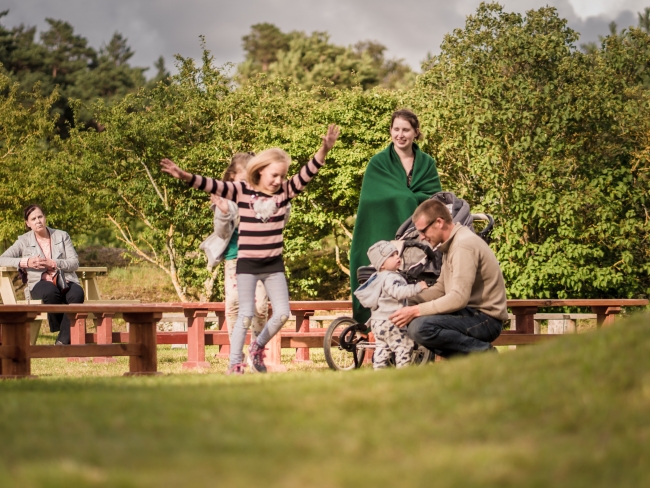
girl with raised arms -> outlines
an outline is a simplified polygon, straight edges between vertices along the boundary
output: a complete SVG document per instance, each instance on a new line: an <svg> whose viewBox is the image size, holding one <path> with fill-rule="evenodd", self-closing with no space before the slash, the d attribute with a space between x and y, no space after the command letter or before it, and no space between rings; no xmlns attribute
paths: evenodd
<svg viewBox="0 0 650 488"><path fill-rule="evenodd" d="M339 128L332 124L322 138L322 145L311 161L302 167L298 173L287 180L286 176L291 162L290 156L280 148L266 149L250 160L247 166L247 180L227 182L192 174L182 170L171 160L163 159L160 164L163 172L188 183L191 187L214 194L237 203L240 215L237 267L237 284L239 295L239 314L232 334L229 374L243 374L245 365L243 351L246 333L251 324L254 314L256 285L259 280L263 282L273 309L272 315L257 338L250 346L248 362L253 372L266 372L264 361L264 348L273 336L278 333L290 316L289 299L282 255L283 245L283 231L288 202L303 190L325 162L326 157L338 138Z"/></svg>

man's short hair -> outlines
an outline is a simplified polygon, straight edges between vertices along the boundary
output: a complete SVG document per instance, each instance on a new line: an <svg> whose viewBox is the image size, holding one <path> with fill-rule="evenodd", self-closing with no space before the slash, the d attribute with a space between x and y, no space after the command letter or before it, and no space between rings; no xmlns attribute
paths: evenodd
<svg viewBox="0 0 650 488"><path fill-rule="evenodd" d="M415 211L411 220L414 222L424 215L430 224L440 218L446 223L449 224L453 223L452 217L446 205L437 200L429 199L420 204Z"/></svg>

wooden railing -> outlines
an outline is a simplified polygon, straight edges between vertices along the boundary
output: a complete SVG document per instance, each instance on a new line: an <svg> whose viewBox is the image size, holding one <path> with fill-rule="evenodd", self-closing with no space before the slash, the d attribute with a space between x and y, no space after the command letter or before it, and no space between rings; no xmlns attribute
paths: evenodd
<svg viewBox="0 0 650 488"><path fill-rule="evenodd" d="M0 377L25 377L31 374L30 358L56 357L79 358L94 357L96 361L111 361L113 356L130 356L129 374L156 374L156 344L188 343L188 360L183 364L183 368L206 368L210 365L205 359L205 345L229 346L229 340L223 319L225 310L224 303L178 303L141 305L131 304L93 303L61 305L0 305L1 344L0 349ZM642 307L648 305L648 300L640 300L509 300L508 305L516 319L516 329L503 332L493 345L528 345L551 339L558 335L535 334L534 317L540 307L590 307L597 318L598 327L611 324L624 307ZM309 348L322 348L326 328L310 329L310 318L318 311L342 311L341 316L350 315L351 301L306 301L289 303L296 320L295 331L284 329L267 344L268 355L267 364L270 370L282 371L281 348L296 348L296 361L310 361ZM38 346L29 344L29 324L42 312L66 313L70 316L72 346ZM156 326L165 313L183 314L187 321L187 332L156 332ZM205 329L205 318L210 312L218 314L221 330L211 331ZM113 318L119 316L129 323L129 332L113 332ZM97 332L90 334L86 330L86 320L91 313L94 317Z"/></svg>

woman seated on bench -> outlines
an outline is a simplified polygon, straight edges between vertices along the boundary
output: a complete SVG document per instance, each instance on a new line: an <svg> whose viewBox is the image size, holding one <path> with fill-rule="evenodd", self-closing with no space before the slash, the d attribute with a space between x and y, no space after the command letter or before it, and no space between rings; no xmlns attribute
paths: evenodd
<svg viewBox="0 0 650 488"><path fill-rule="evenodd" d="M0 256L0 266L12 266L18 268L23 276L26 272L28 288L32 299L39 299L46 304L67 304L84 302L84 292L75 271L79 266L78 257L71 240L66 232L47 227L45 214L39 205L33 204L25 208L24 213L25 224L29 232L19 236L16 242ZM57 345L70 344L70 322L67 314L48 314L48 320L51 332L59 332L56 341ZM66 284L62 290L56 285L57 272L62 272Z"/></svg>

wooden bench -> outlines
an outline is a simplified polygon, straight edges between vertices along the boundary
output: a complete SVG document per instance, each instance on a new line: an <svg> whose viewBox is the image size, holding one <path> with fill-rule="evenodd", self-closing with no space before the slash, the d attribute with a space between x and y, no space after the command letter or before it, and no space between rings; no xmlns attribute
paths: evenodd
<svg viewBox="0 0 650 488"><path fill-rule="evenodd" d="M106 301L102 300L97 279L97 277L106 273L107 267L81 267L75 270L85 294L85 303L92 303L99 304L103 303L124 304L138 304L141 300L116 300ZM18 300L16 296L13 282L18 272L17 268L13 267L0 267L0 294L3 304L7 305L14 304L41 304L41 300L35 300L31 299L23 300ZM35 345L41 326L41 322L47 319L47 313L40 313L31 324L30 333L30 344ZM94 318L91 313L88 318Z"/></svg>
<svg viewBox="0 0 650 488"><path fill-rule="evenodd" d="M101 300L101 296L97 280L97 276L107 273L107 267L79 267L76 272L82 287L84 289L86 301ZM0 267L0 295L2 298L3 304L7 305L12 304L17 304L18 300L15 293L13 282L18 272L17 268L13 267Z"/></svg>
<svg viewBox="0 0 650 488"><path fill-rule="evenodd" d="M208 368L209 364L205 359L205 345L228 346L230 341L223 321L226 306L222 303L187 303L136 305L91 302L77 305L0 305L0 325L2 329L0 356L2 366L0 377L21 377L30 376L30 358L57 357L77 358L94 357L96 361L110 360L112 356L131 356L129 374L148 374L157 372L155 344L188 343L188 360L183 364L183 368ZM494 345L528 345L551 339L558 335L535 333L534 319L540 307L590 307L596 316L598 327L611 324L624 307L648 306L648 300L579 300L509 300L508 305L515 317L516 329L503 332ZM310 319L318 311L342 311L341 316L350 315L351 301L298 301L289 304L296 321L295 331L284 329L271 340L267 347L269 353L267 361L270 370L280 371L284 369L281 363L281 348L296 348L296 361L309 361L309 348L322 348L326 328L310 329ZM29 346L29 324L42 312L68 313L71 321L72 346ZM165 313L171 313L187 318L188 332L156 332L156 325ZM113 318L119 315L130 324L130 332L112 332ZM222 330L205 331L205 319L209 313L216 313ZM97 332L89 335L86 330L86 319L93 314Z"/></svg>
<svg viewBox="0 0 650 488"><path fill-rule="evenodd" d="M21 305L0 305L0 330L1 334L0 357L0 379L31 377L31 358L56 358L116 356L129 356L129 372L124 375L148 375L157 374L157 357L156 326L164 312L176 312L184 310L179 307L164 305L84 304L56 305ZM127 344L102 343L98 340L98 344L82 344L62 346L29 345L29 324L42 312L51 313L67 313L71 321L71 332L79 336L83 329L85 342L85 320L91 313L98 317L112 317L119 313L131 325Z"/></svg>
<svg viewBox="0 0 650 488"><path fill-rule="evenodd" d="M224 321L225 305L220 302L215 303L177 303L172 305L184 308L184 315L188 321L188 332L158 332L157 337L158 344L188 344L188 360L182 364L184 368L206 368L210 365L205 359L205 345L219 345L221 355L227 356L229 340ZM540 334L535 332L534 320L540 307L592 307L598 326L610 325L623 306L647 306L648 300L616 300L509 300L508 305L516 318L517 329L502 332L501 336L494 341L494 345L525 345L539 343L559 336L555 334ZM310 328L310 319L315 319L315 311L342 311L339 315L326 316L329 320L341 316L351 316L352 301L292 301L289 306L296 319L295 331L284 329L267 345L268 356L267 363L274 371L282 371L281 359L281 348L296 348L296 362L309 361L309 348L322 348L326 328ZM83 334L83 340L80 335L78 341L95 342L128 341L128 333L111 333L110 322L99 321L96 334ZM219 318L220 331L205 331L205 318L209 312L214 312Z"/></svg>

